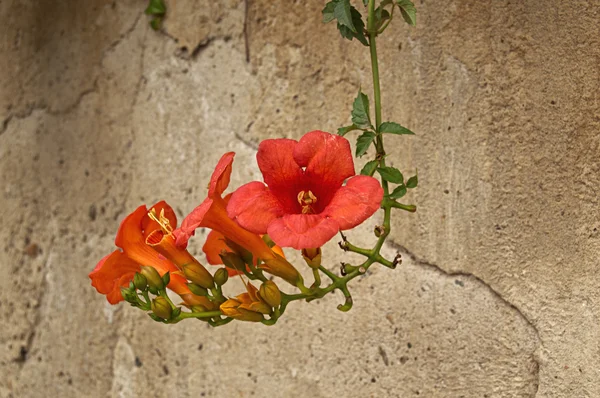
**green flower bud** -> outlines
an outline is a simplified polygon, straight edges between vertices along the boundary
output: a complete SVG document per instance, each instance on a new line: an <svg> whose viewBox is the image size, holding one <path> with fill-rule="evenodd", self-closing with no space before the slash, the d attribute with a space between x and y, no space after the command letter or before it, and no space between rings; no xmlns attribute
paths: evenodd
<svg viewBox="0 0 600 398"><path fill-rule="evenodd" d="M131 304L139 305L138 304L138 302L137 302L135 290L130 287L121 287L120 290L121 290L121 294L124 300Z"/></svg>
<svg viewBox="0 0 600 398"><path fill-rule="evenodd" d="M183 272L186 278L192 282L204 288L208 289L214 287L213 279L212 275L199 263L192 263L183 265Z"/></svg>
<svg viewBox="0 0 600 398"><path fill-rule="evenodd" d="M164 282L160 275L156 269L150 266L142 266L140 272L146 279L149 286L157 290L162 290L165 286Z"/></svg>
<svg viewBox="0 0 600 398"><path fill-rule="evenodd" d="M276 284L272 281L268 280L261 285L259 292L260 296L266 303L272 307L278 307L281 303L281 293L279 289Z"/></svg>
<svg viewBox="0 0 600 398"><path fill-rule="evenodd" d="M147 285L147 280L145 276L137 272L134 276L133 282L136 288L142 291L146 289Z"/></svg>
<svg viewBox="0 0 600 398"><path fill-rule="evenodd" d="M309 248L305 249L302 249L302 255L304 259L309 266L314 269L318 269L321 264L322 253L320 248Z"/></svg>
<svg viewBox="0 0 600 398"><path fill-rule="evenodd" d="M199 296L207 296L208 292L209 291L205 288L201 286L194 283L188 283L187 285L191 292L196 295Z"/></svg>
<svg viewBox="0 0 600 398"><path fill-rule="evenodd" d="M227 270L224 268L219 268L216 272L214 276L214 280L217 285L220 286L224 285L227 281L229 276Z"/></svg>
<svg viewBox="0 0 600 398"><path fill-rule="evenodd" d="M224 265L229 268L239 271L244 271L246 268L246 264L240 255L231 252L227 252L223 251L219 256L220 256L222 260Z"/></svg>
<svg viewBox="0 0 600 398"><path fill-rule="evenodd" d="M253 259L253 257L252 253L243 247L232 241L226 238L225 237L225 242L228 247L235 253L239 255L243 260L246 263L252 263Z"/></svg>
<svg viewBox="0 0 600 398"><path fill-rule="evenodd" d="M169 302L163 297L159 296L152 300L151 307L153 313L157 316L163 319L167 320L171 318L173 310Z"/></svg>

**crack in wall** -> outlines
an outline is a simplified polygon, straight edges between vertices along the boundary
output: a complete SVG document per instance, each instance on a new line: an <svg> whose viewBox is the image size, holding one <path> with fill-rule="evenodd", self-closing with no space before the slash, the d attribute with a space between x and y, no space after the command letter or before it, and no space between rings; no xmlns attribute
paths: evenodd
<svg viewBox="0 0 600 398"><path fill-rule="evenodd" d="M95 92L98 90L98 83L99 77L102 73L100 72L94 79L91 87L80 92L75 101L66 107L61 109L51 109L45 101L42 101L28 105L23 111L9 114L4 120L0 129L0 136L7 130L11 122L15 119L23 120L29 117L36 111L40 110L44 111L48 114L53 116L60 115L66 115L78 108L82 101L86 96ZM134 31L142 16L140 13L136 18L130 27L116 40L109 45L104 51L99 64L101 65L106 55L116 47Z"/></svg>
<svg viewBox="0 0 600 398"><path fill-rule="evenodd" d="M448 276L459 276L467 278L471 278L482 284L496 297L522 317L533 330L534 330L537 342L537 346L532 356L532 358L535 364L535 378L536 376L535 389L532 398L536 397L539 390L540 378L540 361L536 354L544 346L538 330L535 324L516 306L507 300L485 281L476 275L466 272L459 271L457 272L449 272L438 265L430 262L424 259L420 258L406 247L392 240L388 240L386 244L393 249L409 257L416 265L429 268L432 268Z"/></svg>

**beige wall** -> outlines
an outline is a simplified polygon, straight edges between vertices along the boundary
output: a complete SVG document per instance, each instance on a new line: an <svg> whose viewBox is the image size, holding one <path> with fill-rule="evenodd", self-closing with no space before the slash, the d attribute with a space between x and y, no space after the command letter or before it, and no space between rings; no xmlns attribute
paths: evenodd
<svg viewBox="0 0 600 398"><path fill-rule="evenodd" d="M169 1L165 35L151 30L143 13L144 2L70 1L61 2L4 0L0 5L0 193L2 224L0 231L0 397L211 397L385 397L600 397L600 206L600 4L598 0L560 2L547 0L418 1L418 28L410 28L398 19L380 40L384 118L400 122L417 132L416 137L388 139L392 164L408 171L419 168L420 187L407 197L420 207L416 214L400 213L395 216L393 242L384 249L390 257L399 249L405 263L395 271L375 267L353 286L355 307L346 315L335 310L339 295L317 303L294 303L276 327L237 323L213 330L193 320L174 326L159 325L127 305L110 306L91 287L87 274L101 257L110 251L119 220L141 203L167 199L182 217L204 198L208 175L222 152L237 151L232 186L260 177L254 161L257 142L268 137L294 137L314 129L332 131L349 121L349 110L358 85L370 91L369 57L363 46L340 39L333 25L320 25L321 1L261 0L235 1ZM351 235L355 241L370 245L377 216ZM347 259L333 243L324 249L329 268ZM200 233L192 248L198 253L204 236Z"/></svg>

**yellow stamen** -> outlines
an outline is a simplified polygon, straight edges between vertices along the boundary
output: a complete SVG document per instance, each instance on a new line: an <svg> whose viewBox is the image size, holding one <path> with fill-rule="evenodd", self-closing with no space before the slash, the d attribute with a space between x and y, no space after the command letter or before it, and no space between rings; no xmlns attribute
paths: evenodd
<svg viewBox="0 0 600 398"><path fill-rule="evenodd" d="M317 197L310 191L300 191L297 197L298 201L302 207L302 214L310 214L314 213L314 209L310 206L317 202Z"/></svg>
<svg viewBox="0 0 600 398"><path fill-rule="evenodd" d="M170 225L169 219L165 217L164 213L164 209L162 209L158 217L154 208L152 208L148 213L149 218L153 220L159 224L164 233L168 235L172 235L173 229Z"/></svg>

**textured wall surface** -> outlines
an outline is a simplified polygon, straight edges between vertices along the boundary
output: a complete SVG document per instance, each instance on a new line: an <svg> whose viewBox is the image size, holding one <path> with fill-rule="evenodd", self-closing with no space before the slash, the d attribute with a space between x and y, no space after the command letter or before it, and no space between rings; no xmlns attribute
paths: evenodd
<svg viewBox="0 0 600 398"><path fill-rule="evenodd" d="M322 1L262 0L170 1L163 32L152 32L143 13L145 1L0 1L0 206L3 214L0 241L0 397L248 397L252 396L313 397L600 397L600 1L502 0L417 1L419 16L417 29L396 20L379 42L384 119L398 121L418 133L413 137L388 140L391 163L407 172L419 169L420 186L406 197L420 206L417 214L397 213L387 255L404 254L404 264L394 271L376 267L353 285L355 305L349 314L336 311L339 295L308 304L293 303L276 327L237 323L213 330L193 320L173 326L159 325L127 305L110 306L90 285L87 275L101 257L110 251L119 221L139 204L167 199L182 217L203 199L208 178L223 151L237 151L231 187L261 176L254 161L258 141L270 137L298 137L314 128L332 132L348 123L350 106L359 85L371 92L370 65L364 46L342 40L332 25L320 25ZM370 245L377 216L351 234L354 241ZM331 270L345 258L333 242L324 249ZM199 234L191 246L198 254L205 234Z"/></svg>

